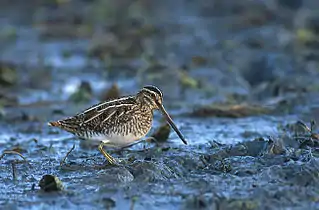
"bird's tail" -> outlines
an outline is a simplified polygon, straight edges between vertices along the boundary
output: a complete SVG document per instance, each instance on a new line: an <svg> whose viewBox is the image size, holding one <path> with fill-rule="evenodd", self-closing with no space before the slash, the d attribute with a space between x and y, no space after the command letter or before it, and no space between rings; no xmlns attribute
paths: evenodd
<svg viewBox="0 0 319 210"><path fill-rule="evenodd" d="M60 128L72 133L78 132L76 131L79 129L79 125L75 120L74 118L68 118L67 119L56 121L52 121L47 123L49 124L47 125Z"/></svg>
<svg viewBox="0 0 319 210"><path fill-rule="evenodd" d="M50 126L57 127L61 127L62 123L59 121L51 121L53 122L48 122L49 127Z"/></svg>

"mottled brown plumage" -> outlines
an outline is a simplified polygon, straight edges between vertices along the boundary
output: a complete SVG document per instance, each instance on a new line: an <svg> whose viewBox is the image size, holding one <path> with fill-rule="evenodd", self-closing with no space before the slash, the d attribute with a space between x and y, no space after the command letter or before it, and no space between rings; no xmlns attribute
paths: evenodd
<svg viewBox="0 0 319 210"><path fill-rule="evenodd" d="M177 128L165 110L162 104L163 100L163 96L160 90L153 86L146 86L133 96L123 97L114 100L103 102L93 106L74 116L54 122L50 122L49 125L61 128L81 138L101 142L99 149L112 165L116 161L102 149L104 145L112 147L125 147L146 136L151 128L153 119L153 111L159 109L184 143L187 144L187 143L183 136Z"/></svg>

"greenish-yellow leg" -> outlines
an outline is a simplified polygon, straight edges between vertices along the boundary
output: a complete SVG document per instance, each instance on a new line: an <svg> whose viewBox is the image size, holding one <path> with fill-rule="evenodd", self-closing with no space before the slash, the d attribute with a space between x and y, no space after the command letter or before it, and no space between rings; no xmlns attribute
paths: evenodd
<svg viewBox="0 0 319 210"><path fill-rule="evenodd" d="M106 143L102 142L101 142L98 148L99 150L108 161L109 163L113 165L117 165L117 161L109 154L103 150L103 146L107 145Z"/></svg>

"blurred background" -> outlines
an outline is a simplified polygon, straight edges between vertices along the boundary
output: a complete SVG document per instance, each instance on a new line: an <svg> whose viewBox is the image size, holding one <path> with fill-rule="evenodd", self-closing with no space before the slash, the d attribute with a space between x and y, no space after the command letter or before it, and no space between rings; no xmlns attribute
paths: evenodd
<svg viewBox="0 0 319 210"><path fill-rule="evenodd" d="M11 166L3 163L1 174L4 192L0 197L0 203L9 208L13 200L20 201L22 206L43 203L43 198L33 194L22 198L25 189L30 189L31 183L36 183L44 173L57 173L77 194L54 206L88 207L91 202L97 201L97 207L114 205L108 198L112 195L117 207L129 207L134 193L139 192L151 206L173 208L185 197L168 200L164 195L175 196L186 189L185 195L200 192L206 187L217 188L217 192L224 191L231 198L253 191L244 180L240 185L232 177L213 176L219 169L201 166L200 155L209 155L222 144L228 145L271 136L280 136L283 127L302 119L308 126L311 120L319 121L319 0L145 0L0 0L0 150L15 150L27 156L36 167L29 173L25 166L18 166L21 174L19 186L11 183ZM188 147L183 147L175 133L167 134L163 141L168 140L167 148L174 147L173 151L169 149L142 153L134 150L119 157L136 156L144 161L154 156L166 164L134 165L131 172L116 169L105 172L90 168L71 175L56 168L59 162L74 142L62 140L70 134L47 126L47 122L71 116L100 101L135 93L146 84L160 87L164 95L164 104L178 126L190 142ZM131 176L156 180L164 180L155 193L138 181L129 189L117 185L124 180L116 180L104 189L99 182L107 182L105 176L122 173L129 180ZM81 165L99 164L104 161L95 146L89 149L83 146L70 155L71 163ZM167 185L166 181L179 176L175 174L184 174L193 185L183 188L185 183L178 182L172 191L160 191ZM234 165L249 166L255 160L249 159L251 155L241 163L233 157L239 153L233 152L229 158ZM260 178L259 183L264 183L263 190L270 183L267 175L259 177L257 168L248 179ZM295 191L285 188L286 202L293 200L290 196L299 196L295 200L301 200L297 185ZM161 127L162 123L160 115L156 112L153 131ZM245 168L227 171L237 177L234 171L246 173ZM203 179L201 173L205 174L208 182L197 185ZM311 204L307 201L308 197L303 200L306 206ZM260 193L261 197L266 199L268 194ZM144 171L140 177L136 175L138 171ZM248 147L254 150L266 147ZM193 171L195 177L190 177L189 171ZM258 140L256 144L267 143ZM230 186L238 186L237 191ZM217 182L221 185L208 185ZM71 206L68 199L74 200ZM209 171L199 171L203 168ZM226 198L225 205L229 203Z"/></svg>
<svg viewBox="0 0 319 210"><path fill-rule="evenodd" d="M319 89L314 77L318 75L318 2L309 0L279 0L261 1L246 0L240 2L233 0L198 1L182 0L174 1L118 0L77 0L27 1L19 0L7 1L0 2L1 16L1 31L0 35L1 51L1 65L0 78L2 106L33 103L41 101L51 101L70 100L74 102L105 99L107 90L114 85L124 94L133 94L145 84L153 84L163 90L166 100L187 103L187 107L204 103L227 100L231 97L257 100L261 100L289 92Z"/></svg>

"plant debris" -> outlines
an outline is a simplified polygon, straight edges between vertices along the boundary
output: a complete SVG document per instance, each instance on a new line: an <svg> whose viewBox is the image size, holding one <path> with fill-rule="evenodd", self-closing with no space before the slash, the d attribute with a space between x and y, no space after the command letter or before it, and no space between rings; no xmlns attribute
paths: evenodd
<svg viewBox="0 0 319 210"><path fill-rule="evenodd" d="M75 103L84 103L88 102L92 99L93 95L93 92L90 83L86 81L82 81L80 85L80 86L77 91L72 94L69 99L70 100Z"/></svg>
<svg viewBox="0 0 319 210"><path fill-rule="evenodd" d="M193 56L191 60L192 60L192 64L194 64L196 66L202 66L207 64L208 63L207 59L201 56Z"/></svg>
<svg viewBox="0 0 319 210"><path fill-rule="evenodd" d="M0 108L3 107L5 107L14 106L18 104L18 100L16 96L9 95L8 93L3 91L3 93L0 89ZM0 85L1 87L1 83Z"/></svg>
<svg viewBox="0 0 319 210"><path fill-rule="evenodd" d="M48 175L44 175L39 182L39 186L42 190L46 192L59 191L63 190L64 188L63 184L58 177L55 177L57 176L46 174Z"/></svg>
<svg viewBox="0 0 319 210"><path fill-rule="evenodd" d="M0 157L0 161L5 155L10 154L14 154L20 156L23 160L27 162L27 159L20 153L16 151L11 150L8 150L4 151Z"/></svg>
<svg viewBox="0 0 319 210"><path fill-rule="evenodd" d="M270 112L270 110L264 107L258 106L254 106L245 104L239 105L224 105L220 104L222 105L210 105L195 109L192 113L189 114L189 116L194 117L213 117L211 116L217 117L221 117L236 118L252 116L257 115L266 114Z"/></svg>
<svg viewBox="0 0 319 210"><path fill-rule="evenodd" d="M170 137L169 136L171 129L170 125L167 123L165 123L161 125L151 136L151 137L155 138L157 142L163 142L168 141L166 140Z"/></svg>
<svg viewBox="0 0 319 210"><path fill-rule="evenodd" d="M314 131L316 124L316 122L315 121L311 121L310 126L310 128L303 122L299 120L294 124L288 127L293 130L292 131L295 139L300 143L300 148L307 146L314 147L318 147L319 145L319 134Z"/></svg>
<svg viewBox="0 0 319 210"><path fill-rule="evenodd" d="M12 170L12 174L13 180L16 180L17 178L16 165L16 163L12 162L11 165Z"/></svg>
<svg viewBox="0 0 319 210"><path fill-rule="evenodd" d="M17 83L18 78L16 68L13 64L8 63L4 63L0 62L0 86L11 86Z"/></svg>
<svg viewBox="0 0 319 210"><path fill-rule="evenodd" d="M115 82L106 92L105 94L102 94L101 100L104 101L115 99L120 97L121 95L120 89L119 88L117 84Z"/></svg>
<svg viewBox="0 0 319 210"><path fill-rule="evenodd" d="M107 209L111 209L116 207L116 203L113 199L109 198L103 198L103 203L105 208Z"/></svg>
<svg viewBox="0 0 319 210"><path fill-rule="evenodd" d="M61 167L64 163L65 165L65 162L70 153L75 149L75 144L73 144L72 148L69 150L63 159L60 163L60 165Z"/></svg>
<svg viewBox="0 0 319 210"><path fill-rule="evenodd" d="M178 72L180 73L180 82L183 87L188 88L194 88L194 89L199 87L199 81L188 75L187 72L183 71Z"/></svg>

